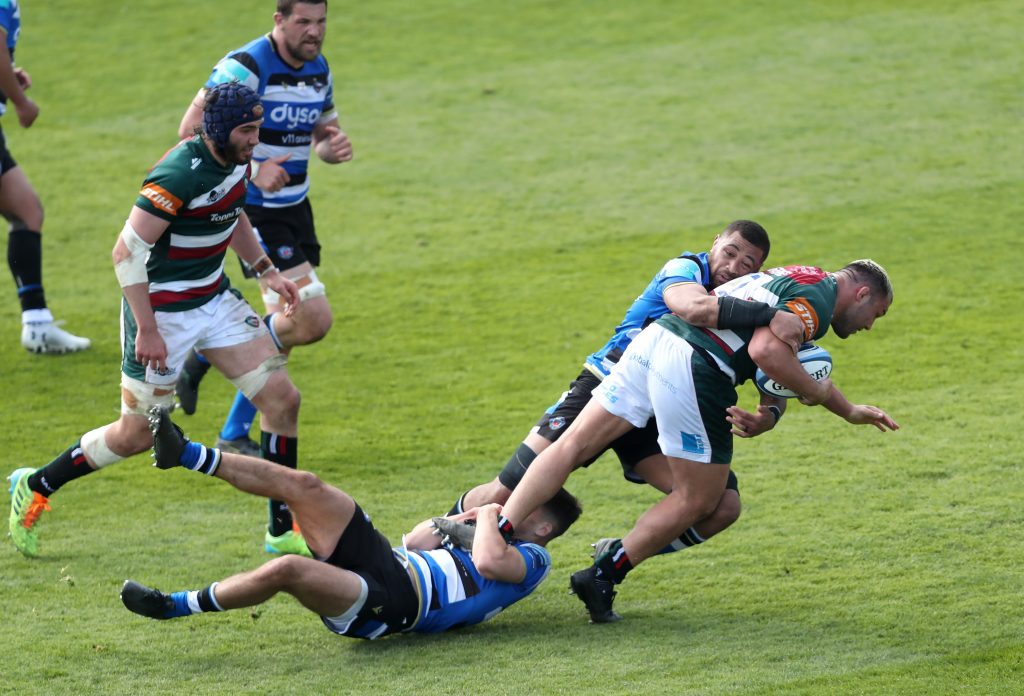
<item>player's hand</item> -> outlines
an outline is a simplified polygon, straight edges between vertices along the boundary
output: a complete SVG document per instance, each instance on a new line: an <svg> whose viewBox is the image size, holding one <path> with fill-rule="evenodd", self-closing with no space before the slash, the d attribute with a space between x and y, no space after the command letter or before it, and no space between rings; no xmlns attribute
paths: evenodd
<svg viewBox="0 0 1024 696"><path fill-rule="evenodd" d="M887 414L882 410L876 407L868 405L854 405L852 410L846 419L849 423L859 425L873 425L881 431L891 430L894 431L899 429L899 425Z"/></svg>
<svg viewBox="0 0 1024 696"><path fill-rule="evenodd" d="M318 153L325 162L339 163L350 161L353 157L353 148L348 136L337 127L337 126L325 126L324 131L327 137L321 146L324 150L318 149Z"/></svg>
<svg viewBox="0 0 1024 696"><path fill-rule="evenodd" d="M803 404L809 406L819 405L827 401L832 394L833 384L831 380L827 378L817 383L818 387L813 394L799 395L799 401Z"/></svg>
<svg viewBox="0 0 1024 696"><path fill-rule="evenodd" d="M267 287L280 295L283 301L284 309L284 315L289 317L293 315L300 301L298 286L291 280L287 278L275 269L265 274L261 280L264 279Z"/></svg>
<svg viewBox="0 0 1024 696"><path fill-rule="evenodd" d="M775 415L763 404L758 406L756 413L751 413L735 405L727 408L727 420L732 426L732 434L739 437L752 438L771 430L776 424Z"/></svg>
<svg viewBox="0 0 1024 696"><path fill-rule="evenodd" d="M22 68L16 66L13 70L17 81L22 90L27 90L32 86L32 81L28 73Z"/></svg>
<svg viewBox="0 0 1024 696"><path fill-rule="evenodd" d="M290 174L280 165L291 157L290 152L286 154L270 158L259 163L259 169L252 181L260 190L271 193L277 192L290 182Z"/></svg>
<svg viewBox="0 0 1024 696"><path fill-rule="evenodd" d="M135 358L141 365L161 374L166 368L167 350L164 340L156 328L144 329L140 327L137 331L135 346Z"/></svg>
<svg viewBox="0 0 1024 696"><path fill-rule="evenodd" d="M26 97L21 103L15 105L15 109L18 117L19 123L23 128L28 128L34 123L40 112L39 108L32 99Z"/></svg>
<svg viewBox="0 0 1024 696"><path fill-rule="evenodd" d="M804 325L802 320L793 313L784 311L777 311L768 326L774 335L789 346L795 355L804 339Z"/></svg>

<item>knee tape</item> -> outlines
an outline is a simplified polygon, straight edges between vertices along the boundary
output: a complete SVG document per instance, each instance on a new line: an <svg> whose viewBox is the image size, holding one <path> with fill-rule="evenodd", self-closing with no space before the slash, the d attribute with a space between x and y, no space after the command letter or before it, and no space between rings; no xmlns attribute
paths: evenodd
<svg viewBox="0 0 1024 696"><path fill-rule="evenodd" d="M171 387L153 385L127 376L122 373L122 405L121 410L122 414L148 416L150 407L158 406L171 410L174 405L174 391ZM166 394L156 394L157 391L166 391Z"/></svg>
<svg viewBox="0 0 1024 696"><path fill-rule="evenodd" d="M299 291L300 300L305 301L312 298L326 295L326 287L318 278L315 271L311 271L309 274L296 280L297 284L300 284ZM281 301L280 295L272 290L268 289L263 292L262 297L265 304L270 304L279 305Z"/></svg>
<svg viewBox="0 0 1024 696"><path fill-rule="evenodd" d="M287 357L281 353L270 357L253 370L231 379L232 383L242 392L245 397L251 400L262 390L273 373L285 367L287 363Z"/></svg>
<svg viewBox="0 0 1024 696"><path fill-rule="evenodd" d="M105 438L105 433L110 426L108 425L93 430L83 435L80 442L83 451L94 464L97 470L124 459L115 453L106 445Z"/></svg>

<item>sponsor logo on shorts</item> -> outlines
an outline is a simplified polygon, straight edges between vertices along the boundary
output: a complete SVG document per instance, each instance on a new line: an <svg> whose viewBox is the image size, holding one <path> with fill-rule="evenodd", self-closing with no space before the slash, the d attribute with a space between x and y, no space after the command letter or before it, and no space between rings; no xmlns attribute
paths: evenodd
<svg viewBox="0 0 1024 696"><path fill-rule="evenodd" d="M178 210L183 204L181 200L156 183L149 183L144 186L140 193L144 197L150 201L156 208L170 215L177 215Z"/></svg>
<svg viewBox="0 0 1024 696"><path fill-rule="evenodd" d="M678 391L677 387L659 371L653 367L649 358L642 357L637 354L631 354L630 360L646 370L650 371L653 376L668 390L675 395Z"/></svg>
<svg viewBox="0 0 1024 696"><path fill-rule="evenodd" d="M565 426L566 420L564 417L558 416L560 417L551 418L548 425L551 430L558 430Z"/></svg>
<svg viewBox="0 0 1024 696"><path fill-rule="evenodd" d="M254 328L258 328L260 321L258 317L250 315L243 321L248 325Z"/></svg>
<svg viewBox="0 0 1024 696"><path fill-rule="evenodd" d="M295 252L293 247L289 246L281 246L277 248L277 254L279 258L286 260L293 258Z"/></svg>
<svg viewBox="0 0 1024 696"><path fill-rule="evenodd" d="M161 376L167 376L175 373L176 370L173 367L166 367L155 369L153 370L153 374Z"/></svg>
<svg viewBox="0 0 1024 696"><path fill-rule="evenodd" d="M682 451L695 454L705 454L706 450L703 437L699 434L681 432Z"/></svg>

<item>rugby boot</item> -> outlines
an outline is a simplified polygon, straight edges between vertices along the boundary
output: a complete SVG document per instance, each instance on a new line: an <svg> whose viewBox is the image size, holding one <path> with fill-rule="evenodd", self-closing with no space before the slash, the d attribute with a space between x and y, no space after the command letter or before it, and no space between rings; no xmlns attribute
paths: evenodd
<svg viewBox="0 0 1024 696"><path fill-rule="evenodd" d="M244 435L243 437L231 440L218 437L215 446L223 452L226 452L259 458L261 457L261 449L259 443Z"/></svg>
<svg viewBox="0 0 1024 696"><path fill-rule="evenodd" d="M268 529L265 535L265 551L269 553L282 555L291 554L312 558L313 554L309 549L300 531L296 529L290 530L278 536L274 536Z"/></svg>
<svg viewBox="0 0 1024 696"><path fill-rule="evenodd" d="M195 351L190 351L182 368L176 383L176 390L180 405L186 415L193 415L196 410L200 382L211 367L210 363L200 361Z"/></svg>
<svg viewBox="0 0 1024 696"><path fill-rule="evenodd" d="M190 441L183 433L180 427L173 423L166 408L155 406L149 410L149 421L150 429L153 434L153 452L154 466L163 469L168 469L179 465L182 452Z"/></svg>
<svg viewBox="0 0 1024 696"><path fill-rule="evenodd" d="M468 522L460 522L444 517L434 517L431 522L435 528L435 534L441 536L442 543L449 544L460 547L466 550L472 550L476 530L475 525Z"/></svg>
<svg viewBox="0 0 1024 696"><path fill-rule="evenodd" d="M612 609L612 604L616 593L612 582L597 578L597 566L592 566L572 574L570 580L571 592L577 596L584 604L590 615L591 623L609 623L619 621L623 618Z"/></svg>
<svg viewBox="0 0 1024 696"><path fill-rule="evenodd" d="M129 579L125 581L120 593L120 597L125 607L134 613L151 618L162 620L170 618L175 607L175 603L171 596L163 593L156 589L148 587Z"/></svg>
<svg viewBox="0 0 1024 696"><path fill-rule="evenodd" d="M32 468L19 468L12 472L8 478L10 482L11 507L9 519L9 529L12 540L19 551L27 557L35 557L38 553L37 524L39 517L42 513L51 509L48 502L48 498L30 489L28 485L28 477L37 470Z"/></svg>
<svg viewBox="0 0 1024 696"><path fill-rule="evenodd" d="M56 355L77 352L88 349L91 345L90 339L76 336L60 328L62 321L46 321L42 322L28 322L23 324L21 339L22 346L31 353Z"/></svg>

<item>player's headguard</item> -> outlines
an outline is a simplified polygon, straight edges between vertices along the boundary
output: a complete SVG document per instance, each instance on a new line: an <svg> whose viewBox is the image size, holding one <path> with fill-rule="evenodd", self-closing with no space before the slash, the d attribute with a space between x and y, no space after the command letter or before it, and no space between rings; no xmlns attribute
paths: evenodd
<svg viewBox="0 0 1024 696"><path fill-rule="evenodd" d="M203 129L208 138L222 151L226 150L231 133L237 126L259 120L263 117L263 108L256 92L242 83L235 81L215 85L206 92L203 113Z"/></svg>

